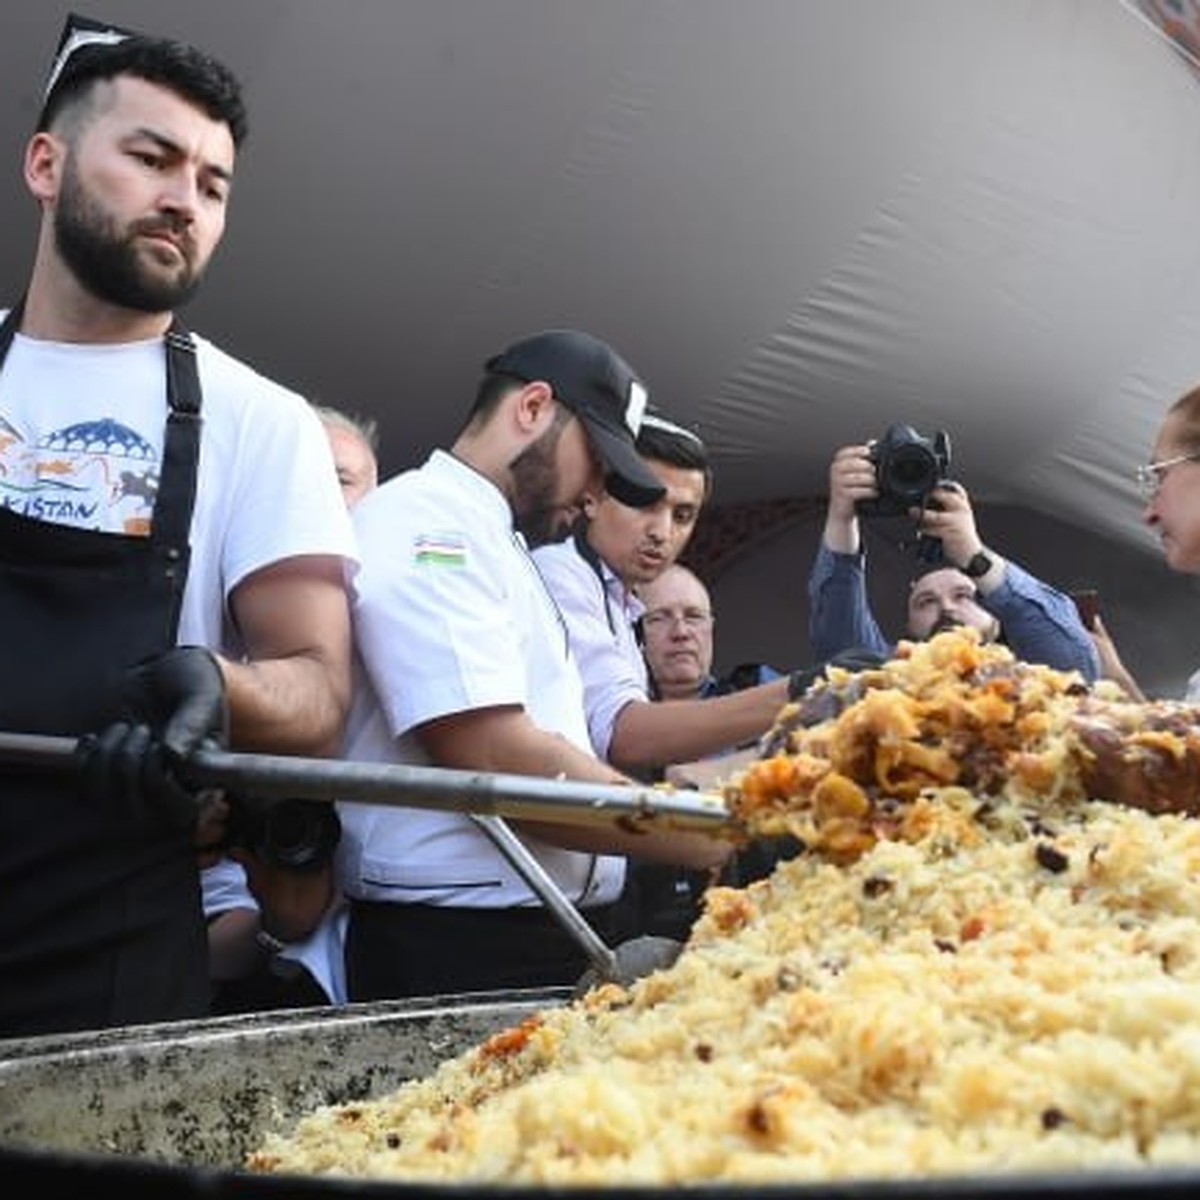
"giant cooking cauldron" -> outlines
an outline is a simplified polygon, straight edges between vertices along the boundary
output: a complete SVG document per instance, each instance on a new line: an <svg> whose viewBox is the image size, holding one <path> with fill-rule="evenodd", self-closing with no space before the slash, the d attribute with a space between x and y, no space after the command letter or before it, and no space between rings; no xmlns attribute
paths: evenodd
<svg viewBox="0 0 1200 1200"><path fill-rule="evenodd" d="M239 1164L267 1131L282 1130L315 1106L384 1094L408 1078L426 1074L440 1061L549 1004L566 1003L566 991L500 993L277 1013L0 1043L0 1187L6 1197L48 1197L53 1187L82 1198L105 1192L121 1200L176 1200L270 1197L322 1200L354 1197L439 1198L512 1197L565 1200L635 1196L660 1200L666 1189L531 1189L470 1184L440 1185L245 1174ZM686 1189L687 1199L761 1197L818 1200L1159 1200L1200 1196L1200 1163L1194 1170L981 1177L924 1181L806 1184L774 1188L714 1185Z"/></svg>

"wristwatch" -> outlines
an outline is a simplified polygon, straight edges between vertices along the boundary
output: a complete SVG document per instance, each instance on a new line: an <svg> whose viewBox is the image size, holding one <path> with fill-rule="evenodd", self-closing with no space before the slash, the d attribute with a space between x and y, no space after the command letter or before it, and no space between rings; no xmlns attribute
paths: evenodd
<svg viewBox="0 0 1200 1200"><path fill-rule="evenodd" d="M977 579L987 573L993 565L993 560L983 549L973 555L970 559L961 569L964 574L973 579Z"/></svg>
<svg viewBox="0 0 1200 1200"><path fill-rule="evenodd" d="M255 935L255 941L260 948L273 955L281 953L288 944L261 928Z"/></svg>

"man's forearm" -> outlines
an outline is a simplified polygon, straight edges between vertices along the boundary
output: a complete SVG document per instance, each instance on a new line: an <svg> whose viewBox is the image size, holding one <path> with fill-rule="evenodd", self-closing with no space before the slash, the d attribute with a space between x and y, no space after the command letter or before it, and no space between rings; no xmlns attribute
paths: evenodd
<svg viewBox="0 0 1200 1200"><path fill-rule="evenodd" d="M636 701L626 705L618 716L609 748L609 760L626 770L635 771L718 754L766 733L788 700L786 677L772 682L711 699L697 700Z"/></svg>
<svg viewBox="0 0 1200 1200"><path fill-rule="evenodd" d="M1002 583L984 597L987 608L999 618L1007 643L1017 657L1027 661L1043 664L1059 670L1078 670L1090 683L1100 676L1100 658L1091 637L1080 621L1073 602L1070 597L1033 576L1015 564L1008 561Z"/></svg>
<svg viewBox="0 0 1200 1200"><path fill-rule="evenodd" d="M230 713L231 744L236 750L318 756L335 755L339 750L350 697L349 667L319 655L300 654L290 658L247 663L222 662Z"/></svg>
<svg viewBox="0 0 1200 1200"><path fill-rule="evenodd" d="M885 656L891 653L891 647L878 627L867 601L864 560L859 555L841 554L822 544L809 580L810 613L809 634L814 658L820 662L854 646L864 647Z"/></svg>

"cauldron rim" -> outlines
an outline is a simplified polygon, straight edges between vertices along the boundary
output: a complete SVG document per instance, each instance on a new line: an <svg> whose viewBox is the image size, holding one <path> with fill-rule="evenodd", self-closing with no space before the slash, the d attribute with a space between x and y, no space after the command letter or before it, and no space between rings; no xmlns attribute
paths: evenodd
<svg viewBox="0 0 1200 1200"><path fill-rule="evenodd" d="M690 1200L728 1200L732 1197L765 1197L771 1200L1181 1200L1195 1196L1200 1185L1200 1170L1191 1167L930 1177L892 1180L872 1179L765 1184L714 1182L681 1187L622 1185L612 1187L485 1184L480 1182L442 1183L288 1174L257 1174L237 1170L181 1165L93 1152L66 1154L32 1148L0 1146L0 1172L8 1189L67 1185L74 1189L114 1186L124 1200L251 1200L287 1196L296 1200L386 1200L462 1200L466 1197L495 1200L657 1200L670 1193L684 1190Z"/></svg>
<svg viewBox="0 0 1200 1200"><path fill-rule="evenodd" d="M65 1149L4 1140L0 1124L0 1173L11 1195L19 1183L26 1189L109 1184L119 1188L123 1200L218 1200L284 1196L305 1200L347 1200L351 1197L450 1200L487 1196L491 1200L611 1200L616 1195L642 1200L660 1200L666 1191L685 1190L690 1200L758 1196L813 1200L1106 1200L1165 1200L1200 1195L1200 1167L1164 1167L896 1179L862 1179L778 1184L704 1183L673 1190L661 1186L559 1187L481 1184L477 1182L445 1183L286 1174L259 1174L232 1167L170 1161L91 1149ZM333 1009L307 1009L30 1038L0 1042L0 1122L8 1077L19 1079L47 1063L68 1072L79 1065L178 1045L202 1051L279 1031L375 1029L386 1034L391 1027L465 1015L498 1020L498 1027L571 998L569 988L486 992L346 1006Z"/></svg>

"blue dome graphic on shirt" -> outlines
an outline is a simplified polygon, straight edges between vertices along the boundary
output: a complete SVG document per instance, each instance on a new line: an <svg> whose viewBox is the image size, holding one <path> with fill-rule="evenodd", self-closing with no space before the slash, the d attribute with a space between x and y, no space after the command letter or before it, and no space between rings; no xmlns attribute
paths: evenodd
<svg viewBox="0 0 1200 1200"><path fill-rule="evenodd" d="M128 427L114 420L106 419L78 423L48 435L41 443L40 448L61 452L118 454L125 457L152 460L154 456L153 448L144 438Z"/></svg>

